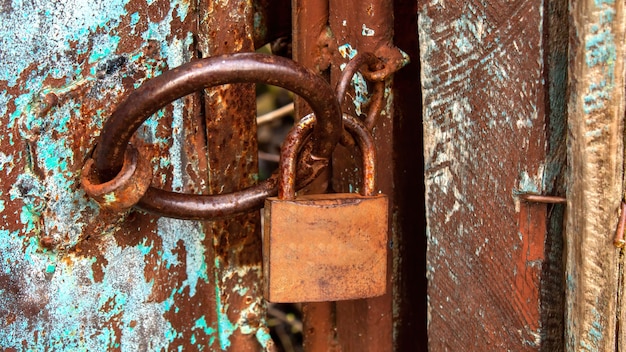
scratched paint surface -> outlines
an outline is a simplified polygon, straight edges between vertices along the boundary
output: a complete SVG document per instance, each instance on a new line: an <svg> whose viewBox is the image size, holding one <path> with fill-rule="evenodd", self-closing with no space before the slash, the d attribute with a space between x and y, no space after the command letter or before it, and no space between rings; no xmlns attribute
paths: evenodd
<svg viewBox="0 0 626 352"><path fill-rule="evenodd" d="M204 225L197 222L158 218L136 211L120 214L103 213L83 192L79 184L80 169L107 117L128 92L145 80L192 59L195 54L194 32L198 25L194 6L184 1L99 0L87 2L3 1L0 7L0 175L3 181L0 188L0 345L9 350L71 350L75 351L188 349L195 350L214 350L228 343L229 333L217 334L226 325L232 330L249 329L240 322L217 318L212 271L212 240L204 235ZM175 102L156 114L139 129L133 141L150 156L155 169L153 185L178 191L199 192L202 167L196 146L204 141L197 100L191 96Z"/></svg>
<svg viewBox="0 0 626 352"><path fill-rule="evenodd" d="M545 241L545 212L520 204L516 196L520 192L543 193L547 166L544 161L546 151L543 61L543 7L541 2L523 0L510 2L436 1L421 4L418 10L424 110L424 143L427 229L428 325L430 350L538 350L542 344L540 289Z"/></svg>
<svg viewBox="0 0 626 352"><path fill-rule="evenodd" d="M623 1L571 1L569 14L571 19L569 67L569 80L568 125L569 133L568 150L571 172L568 178L567 232L565 237L567 249L566 266L566 349L580 351L621 350L625 347L623 321L623 277L623 252L613 247L612 242L617 223L619 209L622 198L624 111L624 44L626 29L626 20Z"/></svg>

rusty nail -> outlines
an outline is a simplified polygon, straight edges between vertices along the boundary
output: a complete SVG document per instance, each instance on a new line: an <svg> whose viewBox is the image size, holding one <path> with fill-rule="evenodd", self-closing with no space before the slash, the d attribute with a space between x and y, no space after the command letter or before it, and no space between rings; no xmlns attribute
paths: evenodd
<svg viewBox="0 0 626 352"><path fill-rule="evenodd" d="M624 238L624 230L626 222L626 203L622 201L621 208L621 213L618 224L616 233L614 238L614 242L615 247L619 248L623 248L626 243L625 239Z"/></svg>
<svg viewBox="0 0 626 352"><path fill-rule="evenodd" d="M524 194L520 194L519 197L523 201L531 203L538 203L559 204L563 204L567 202L567 200L565 197L553 196L540 195L536 194L530 194L526 193Z"/></svg>

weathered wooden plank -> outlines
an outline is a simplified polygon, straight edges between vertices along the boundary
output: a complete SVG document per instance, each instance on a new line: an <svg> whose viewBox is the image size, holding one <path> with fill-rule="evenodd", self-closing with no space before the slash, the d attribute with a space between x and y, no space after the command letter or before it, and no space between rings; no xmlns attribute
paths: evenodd
<svg viewBox="0 0 626 352"><path fill-rule="evenodd" d="M617 300L620 251L612 246L622 194L624 94L624 38L625 30L624 3L620 1L570 1L570 14L569 97L568 106L569 128L568 154L570 169L568 184L568 201L566 243L566 350L611 351L616 349L617 319L618 311Z"/></svg>
<svg viewBox="0 0 626 352"><path fill-rule="evenodd" d="M0 170L0 225L0 345L9 350L144 350L177 349L201 350L218 338L218 322L210 320L214 305L209 253L212 245L197 222L157 218L135 211L123 215L107 214L86 197L79 184L80 169L106 119L119 101L144 80L191 59L196 53L193 34L197 27L196 6L184 1L131 1L3 2L0 6ZM203 184L199 180L202 167L197 147L205 142L197 101L189 97L172 104L149 120L139 130L134 143L151 153L155 172L154 185L178 191L198 192Z"/></svg>
<svg viewBox="0 0 626 352"><path fill-rule="evenodd" d="M542 325L541 292L546 253L546 206L519 204L518 192L542 192L549 188L544 183L556 166L546 164L546 98L544 56L544 9L541 3L521 0L508 2L438 1L420 4L418 9L424 110L424 137L427 231L428 318L429 350L537 350L542 348Z"/></svg>

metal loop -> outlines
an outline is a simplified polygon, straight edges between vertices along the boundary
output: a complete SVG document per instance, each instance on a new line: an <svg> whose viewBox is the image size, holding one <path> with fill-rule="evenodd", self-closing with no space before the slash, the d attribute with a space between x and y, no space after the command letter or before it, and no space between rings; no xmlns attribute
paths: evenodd
<svg viewBox="0 0 626 352"><path fill-rule="evenodd" d="M361 191L361 195L366 196L373 196L376 191L376 151L373 137L365 125L361 121L349 114L343 114L343 121L345 129L356 139L361 150L363 161L363 182ZM295 198L296 158L304 142L305 138L300 138L293 141L295 143L286 145L281 150L281 158L279 169L280 180L278 194L278 198L291 200ZM315 121L310 114L301 120L297 127L305 137L311 133Z"/></svg>
<svg viewBox="0 0 626 352"><path fill-rule="evenodd" d="M81 183L86 193L97 202L103 208L114 211L124 211L136 204L149 188L152 177L152 168L150 164L149 158L141 157L135 146L129 145L125 151L123 167L118 175L110 181L105 182L101 182L99 175L93 167L93 159L88 159L82 168L81 177Z"/></svg>
<svg viewBox="0 0 626 352"><path fill-rule="evenodd" d="M331 88L323 79L291 60L275 56L252 53L241 53L208 58L187 63L146 82L121 103L105 124L93 157L95 167L102 180L113 178L122 168L124 152L132 135L146 119L166 105L179 98L205 88L230 83L261 83L283 87L296 93L309 103L317 119L311 136L312 148L306 162L308 178L325 168L343 129L340 108ZM196 195L176 193L150 187L137 205L145 210L164 216L186 219L216 219L261 208L266 197L277 194L277 180L274 176L257 185L235 193L219 195Z"/></svg>
<svg viewBox="0 0 626 352"><path fill-rule="evenodd" d="M368 52L364 52L356 55L344 68L340 79L336 87L336 95L340 105L343 106L344 99L349 85L357 71L363 67L366 67L363 71L369 74L382 65L382 61L372 53ZM368 128L372 130L377 121L384 104L384 95L385 81L373 81L364 75L372 85L372 96L374 100L370 102L367 116L365 119L365 123Z"/></svg>

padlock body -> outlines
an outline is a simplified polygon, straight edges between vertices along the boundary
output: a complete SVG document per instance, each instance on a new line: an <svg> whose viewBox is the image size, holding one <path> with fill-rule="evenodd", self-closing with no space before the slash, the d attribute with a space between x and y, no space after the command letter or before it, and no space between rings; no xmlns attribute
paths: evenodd
<svg viewBox="0 0 626 352"><path fill-rule="evenodd" d="M266 199L264 217L263 260L265 280L264 293L267 300L273 302L304 302L333 301L373 297L385 294L386 290L388 223L388 198L384 195L366 197L356 194L322 194L297 197L295 200L282 200L272 197Z"/></svg>

